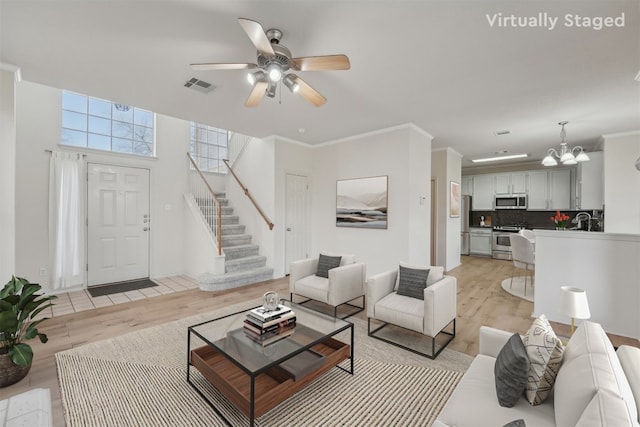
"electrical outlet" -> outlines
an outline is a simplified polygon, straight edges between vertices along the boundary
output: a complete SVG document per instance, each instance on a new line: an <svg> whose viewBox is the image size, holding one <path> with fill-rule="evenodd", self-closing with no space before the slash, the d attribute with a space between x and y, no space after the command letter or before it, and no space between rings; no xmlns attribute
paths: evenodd
<svg viewBox="0 0 640 427"><path fill-rule="evenodd" d="M47 273L47 272L46 268L41 268L39 271L39 276L41 277L45 277Z"/></svg>

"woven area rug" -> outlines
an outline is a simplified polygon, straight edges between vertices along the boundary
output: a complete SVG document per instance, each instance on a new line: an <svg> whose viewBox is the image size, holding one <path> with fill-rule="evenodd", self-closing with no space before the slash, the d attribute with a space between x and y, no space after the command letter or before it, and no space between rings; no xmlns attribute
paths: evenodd
<svg viewBox="0 0 640 427"><path fill-rule="evenodd" d="M201 321L250 307L253 302L176 321L58 353L56 358L63 405L68 426L221 426L226 425L186 381L186 327ZM335 368L255 421L257 426L380 426L431 425L473 358L446 348L435 362L424 358L405 357L407 352L366 336L366 322L358 318L351 318L355 325L355 376ZM248 419L237 410L199 375L191 376L218 403L217 407L233 425L247 425ZM448 365L454 369L443 369Z"/></svg>
<svg viewBox="0 0 640 427"><path fill-rule="evenodd" d="M519 298L532 302L534 301L534 288L532 285L532 281L530 277L521 276L517 276L513 278L513 284L511 284L511 278L504 279L501 283L501 287L508 293ZM526 280L526 294L525 291L525 278Z"/></svg>

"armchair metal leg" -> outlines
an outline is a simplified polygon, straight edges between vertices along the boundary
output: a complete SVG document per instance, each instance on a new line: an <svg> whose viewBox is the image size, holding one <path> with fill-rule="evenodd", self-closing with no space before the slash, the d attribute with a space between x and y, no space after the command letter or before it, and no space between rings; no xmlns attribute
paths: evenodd
<svg viewBox="0 0 640 427"><path fill-rule="evenodd" d="M338 318L337 312L338 306L343 305L358 309L354 311L351 311L340 319L345 319L363 311L366 307L365 295L362 295L362 306L353 305L348 302L346 303L340 304L337 306L333 306L333 317ZM296 303L302 305L315 300L309 299ZM293 301L293 293L290 293L290 301L294 302ZM324 313L328 314L325 310ZM321 311L320 309L316 311ZM326 304L321 302L319 303Z"/></svg>
<svg viewBox="0 0 640 427"><path fill-rule="evenodd" d="M456 321L455 317L449 324L453 324L453 332L447 332L443 329L440 333L436 335L443 334L449 337L445 343L436 351L435 346L436 337L431 337L431 353L425 353L386 338L376 335L376 333L388 325L390 324L386 322L382 322L382 325L371 331L371 322L372 318L368 317L368 324L367 326L368 336L388 343L419 355L432 359L436 358L456 336ZM399 328L406 329L399 326L393 325Z"/></svg>

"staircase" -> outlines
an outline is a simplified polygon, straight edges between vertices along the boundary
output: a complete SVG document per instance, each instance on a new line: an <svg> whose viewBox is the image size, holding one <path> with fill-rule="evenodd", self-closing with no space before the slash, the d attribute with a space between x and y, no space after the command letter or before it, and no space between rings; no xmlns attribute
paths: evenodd
<svg viewBox="0 0 640 427"><path fill-rule="evenodd" d="M200 278L200 289L210 291L229 289L273 279L273 268L266 267L266 257L259 255L259 246L251 243L252 236L245 233L245 226L239 223L239 217L233 214L233 208L229 206L229 202L224 193L215 193L222 207L222 247L225 258L225 274L203 274ZM211 209L204 209L205 205L210 207L214 200L205 198L195 198L196 202L210 227L214 228L216 224L215 215L211 214Z"/></svg>

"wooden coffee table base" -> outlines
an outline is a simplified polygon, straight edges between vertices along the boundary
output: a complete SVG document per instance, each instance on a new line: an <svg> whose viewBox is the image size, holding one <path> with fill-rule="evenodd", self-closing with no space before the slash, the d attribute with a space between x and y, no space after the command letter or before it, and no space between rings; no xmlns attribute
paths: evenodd
<svg viewBox="0 0 640 427"><path fill-rule="evenodd" d="M254 418L261 416L309 384L315 379L351 356L351 349L349 344L330 338L312 347L314 351L323 355L326 359L322 365L301 379L295 381L290 374L279 366L275 366L264 372L253 377L246 373L230 360L210 346L204 346L191 351L191 364L215 387L232 402L234 406L250 418L250 424L253 425ZM213 407L213 402L209 402Z"/></svg>

